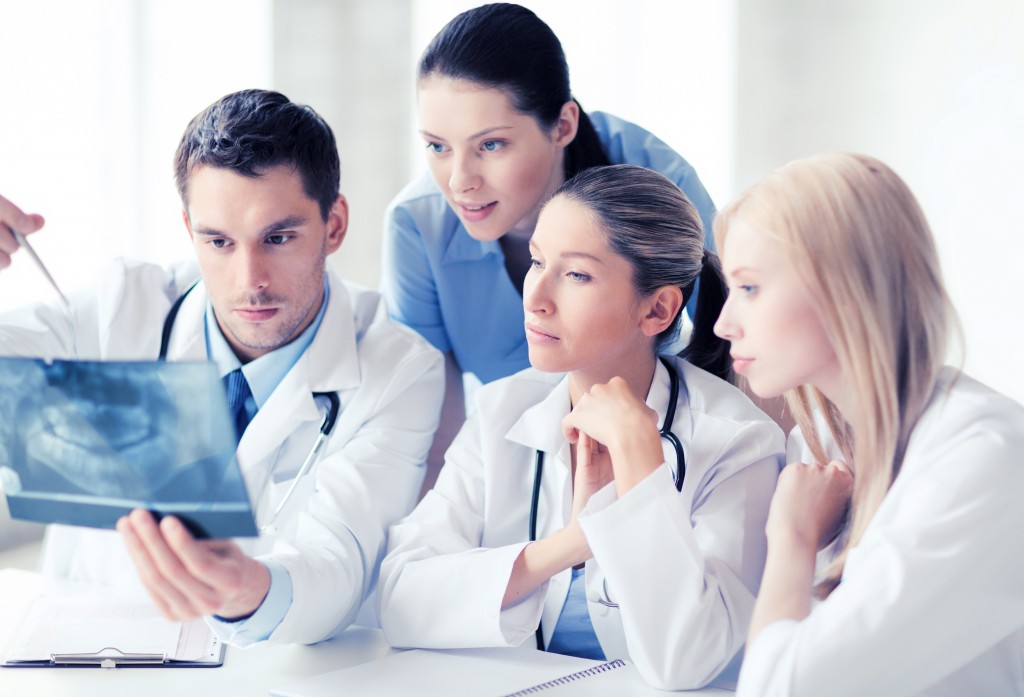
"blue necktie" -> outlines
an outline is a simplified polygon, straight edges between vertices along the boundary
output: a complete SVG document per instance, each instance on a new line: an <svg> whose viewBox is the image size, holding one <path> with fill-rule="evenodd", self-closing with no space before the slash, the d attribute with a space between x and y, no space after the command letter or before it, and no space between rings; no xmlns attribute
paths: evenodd
<svg viewBox="0 0 1024 697"><path fill-rule="evenodd" d="M234 369L223 378L230 413L232 416L236 434L236 443L240 440L250 420L249 416L245 407L247 400L252 394L248 383L240 369Z"/></svg>

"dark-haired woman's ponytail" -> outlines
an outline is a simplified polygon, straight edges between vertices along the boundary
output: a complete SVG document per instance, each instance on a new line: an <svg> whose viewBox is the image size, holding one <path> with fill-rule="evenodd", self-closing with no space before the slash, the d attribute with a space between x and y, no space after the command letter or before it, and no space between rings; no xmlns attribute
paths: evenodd
<svg viewBox="0 0 1024 697"><path fill-rule="evenodd" d="M598 166L604 166L612 164L601 144L600 140L591 120L577 100L573 99L579 108L579 117L576 138L566 147L564 166L566 180L570 179L583 170Z"/></svg>
<svg viewBox="0 0 1024 697"><path fill-rule="evenodd" d="M727 286L723 277L720 262L716 253L706 249L699 277L700 292L698 294L693 328L689 343L680 355L695 365L724 380L731 381L733 376L729 351L729 342L718 337L713 330L727 297Z"/></svg>

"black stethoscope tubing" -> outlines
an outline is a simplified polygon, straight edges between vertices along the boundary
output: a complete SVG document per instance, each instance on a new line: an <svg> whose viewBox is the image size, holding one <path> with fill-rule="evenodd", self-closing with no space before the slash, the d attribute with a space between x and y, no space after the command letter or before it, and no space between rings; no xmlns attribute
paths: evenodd
<svg viewBox="0 0 1024 697"><path fill-rule="evenodd" d="M681 491L686 468L685 463L685 455L681 441L672 431L680 387L680 379L675 369L665 357L659 357L668 372L670 383L670 395L665 418L659 433L660 438L667 439L672 446L677 460L677 470L674 477L674 481L677 492ZM538 449L535 453L535 470L531 500L529 524L529 542L536 541L539 501L544 461L544 452ZM538 650L544 650L542 627L538 625L535 636ZM606 602L610 606L615 606Z"/></svg>

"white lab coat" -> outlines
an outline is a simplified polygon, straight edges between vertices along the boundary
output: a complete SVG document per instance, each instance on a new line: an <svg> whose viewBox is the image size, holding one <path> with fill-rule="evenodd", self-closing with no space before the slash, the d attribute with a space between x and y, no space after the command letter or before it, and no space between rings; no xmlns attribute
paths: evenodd
<svg viewBox="0 0 1024 697"><path fill-rule="evenodd" d="M901 471L858 545L850 551L840 586L802 621L780 621L767 626L747 652L737 694L756 696L926 696L1024 695L1024 548L1020 540L1024 530L1024 408L972 379L947 369L929 406L911 435ZM789 438L791 459L813 462L798 431Z"/></svg>
<svg viewBox="0 0 1024 697"><path fill-rule="evenodd" d="M350 624L375 584L377 565L385 550L387 526L413 509L424 474L424 460L437 424L443 392L443 358L413 331L389 321L378 293L348 285L329 272L330 298L322 323L311 344L253 418L239 444L237 456L259 525L268 520L318 436L322 415L311 392L337 391L342 410L317 464L296 490L277 522L278 533L238 541L247 554L270 556L284 567L292 580L292 605L270 639L276 641L310 643L329 637ZM167 270L151 265L118 261L98 289L74 297L74 327L58 306L33 306L0 316L0 354L51 357L78 357L108 360L156 359L165 316L173 302L199 274L194 264ZM50 576L113 586L121 590L141 587L117 532L51 525L44 548L44 571ZM202 282L183 301L170 337L168 360L207 360L204 325L207 297Z"/></svg>
<svg viewBox="0 0 1024 697"><path fill-rule="evenodd" d="M657 686L677 689L707 684L725 668L743 645L765 558L764 524L783 456L784 438L781 430L735 388L680 359L672 359L682 382L673 430L682 441L687 460L683 491L677 494L671 477L676 464L672 448L666 444L666 464L616 502L614 483L594 495L580 521L594 556L585 564L589 614L607 658L631 658L648 681ZM450 448L436 484L412 514L393 526L379 586L382 628L393 646L438 648L531 645L539 620L547 646L567 595L572 570L564 570L513 607L500 609L514 561L527 543L536 449L545 452L537 530L540 539L564 527L570 521L572 498L570 449L559 424L570 408L567 378L530 369L479 388L476 408ZM659 361L647 402L663 422L669 396L669 374ZM606 582L617 610L599 603Z"/></svg>

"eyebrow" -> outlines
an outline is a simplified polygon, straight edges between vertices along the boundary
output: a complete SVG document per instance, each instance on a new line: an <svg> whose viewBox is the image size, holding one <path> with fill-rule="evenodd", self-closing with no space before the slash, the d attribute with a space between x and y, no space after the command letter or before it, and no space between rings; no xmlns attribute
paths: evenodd
<svg viewBox="0 0 1024 697"><path fill-rule="evenodd" d="M289 216L280 220L274 222L264 227L260 232L261 235L273 234L277 232L303 226L308 222L308 218L304 216ZM228 234L212 228L200 227L193 230L197 234L211 236L220 236L231 237Z"/></svg>
<svg viewBox="0 0 1024 697"><path fill-rule="evenodd" d="M498 126L490 127L469 136L466 140L474 140L489 134L495 131L511 129L514 127L509 125L507 126ZM448 142L445 138L431 133L425 130L421 130L420 133L424 136L438 140Z"/></svg>
<svg viewBox="0 0 1024 697"><path fill-rule="evenodd" d="M743 273L751 273L755 274L759 273L759 270L752 267L747 266L743 266L731 270L727 275L730 277L734 277Z"/></svg>
<svg viewBox="0 0 1024 697"><path fill-rule="evenodd" d="M588 259L606 266L607 264L604 259L586 252L576 251L566 251L558 255L559 259L576 258ZM532 240L529 244L529 250L538 252L540 251L536 244Z"/></svg>

